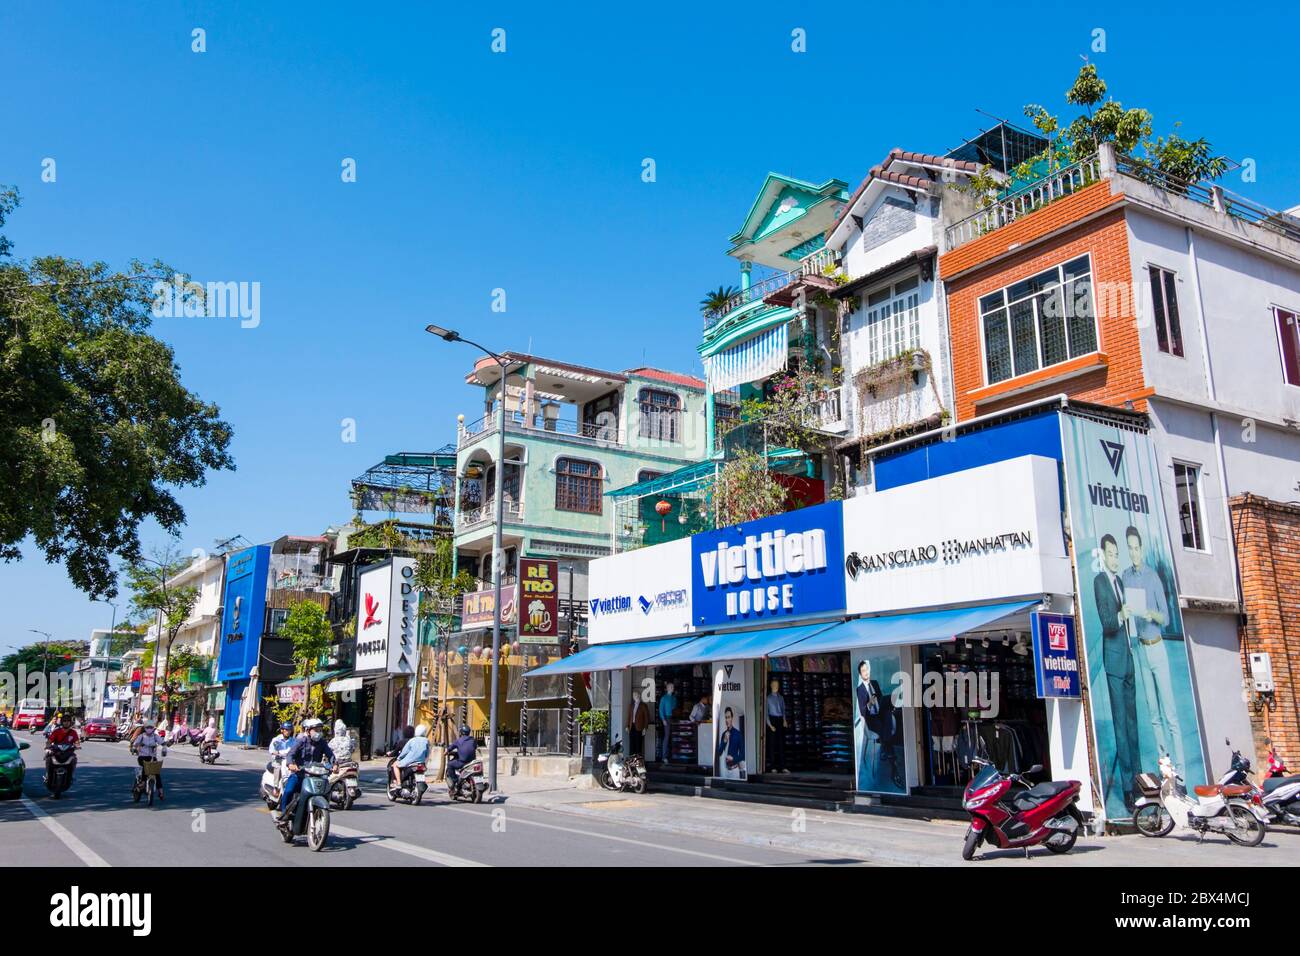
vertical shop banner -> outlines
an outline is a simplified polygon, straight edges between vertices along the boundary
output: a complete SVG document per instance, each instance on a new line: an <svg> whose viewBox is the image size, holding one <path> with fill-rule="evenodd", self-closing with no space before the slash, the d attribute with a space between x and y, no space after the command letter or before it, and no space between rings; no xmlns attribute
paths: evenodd
<svg viewBox="0 0 1300 956"><path fill-rule="evenodd" d="M1030 616L1035 668L1036 693L1039 698L1079 699L1081 695L1080 666L1074 620L1071 616L1033 611Z"/></svg>
<svg viewBox="0 0 1300 956"><path fill-rule="evenodd" d="M246 679L257 665L260 642L265 622L271 546L259 545L235 553L226 557L224 600L217 680L222 683Z"/></svg>
<svg viewBox="0 0 1300 956"><path fill-rule="evenodd" d="M904 723L906 711L894 703L895 675L904 674L900 648L854 649L851 654L854 765L856 769L856 789L861 792L901 794L906 792L906 761L904 741Z"/></svg>
<svg viewBox="0 0 1300 956"><path fill-rule="evenodd" d="M1168 753L1188 785L1206 780L1200 735L1155 445L1147 434L1064 413L1061 417L1072 534L1079 587L1079 605L1097 753L1107 818L1131 818L1135 773L1156 771L1159 756Z"/></svg>
<svg viewBox="0 0 1300 956"><path fill-rule="evenodd" d="M832 502L695 535L690 540L692 561L691 576L692 623L695 627L793 619L815 614L840 613L845 609L844 536L842 503Z"/></svg>
<svg viewBox="0 0 1300 956"><path fill-rule="evenodd" d="M531 643L558 644L558 583L559 569L557 560L520 558L518 562L520 618L519 625L519 640Z"/></svg>
<svg viewBox="0 0 1300 956"><path fill-rule="evenodd" d="M365 569L358 577L358 609L355 628L356 638L355 670L359 673L386 672L393 674L413 674L418 657L417 623L418 619L418 593L414 585L415 561L411 558L395 558Z"/></svg>
<svg viewBox="0 0 1300 956"><path fill-rule="evenodd" d="M756 748L756 723L748 714L751 697L749 676L752 670L752 662L744 661L714 662L713 701L714 730L713 755L714 776L742 780L747 779L751 760Z"/></svg>

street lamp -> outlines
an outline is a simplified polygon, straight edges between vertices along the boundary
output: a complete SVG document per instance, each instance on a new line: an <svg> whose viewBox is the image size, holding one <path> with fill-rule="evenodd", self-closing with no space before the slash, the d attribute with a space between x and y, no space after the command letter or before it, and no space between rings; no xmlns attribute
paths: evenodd
<svg viewBox="0 0 1300 956"><path fill-rule="evenodd" d="M494 601L488 745L489 749L489 790L497 792L497 704L499 685L499 657L501 644L502 576L504 558L502 536L505 479L506 383L510 362L496 353L475 342L462 338L458 332L430 324L425 331L449 342L462 342L479 350L497 363L501 372L498 414L498 457L497 478L494 489L493 582Z"/></svg>

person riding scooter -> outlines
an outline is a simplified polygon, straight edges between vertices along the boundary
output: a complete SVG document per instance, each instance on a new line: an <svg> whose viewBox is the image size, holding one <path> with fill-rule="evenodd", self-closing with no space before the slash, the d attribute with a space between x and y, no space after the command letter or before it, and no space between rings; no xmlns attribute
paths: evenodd
<svg viewBox="0 0 1300 956"><path fill-rule="evenodd" d="M292 750L297 741L293 733L293 723L285 720L280 727L280 733L272 739L268 747L269 759L266 770L273 771L276 760L287 756Z"/></svg>
<svg viewBox="0 0 1300 956"><path fill-rule="evenodd" d="M329 742L337 763L352 762L355 749L355 745L347 729L345 722L341 719L337 719L334 724L334 735Z"/></svg>
<svg viewBox="0 0 1300 956"><path fill-rule="evenodd" d="M279 818L283 820L293 795L299 789L303 775L303 767L312 763L320 763L330 768L334 762L334 756L323 735L322 721L312 718L304 722L305 737L296 740L292 749L286 758L287 764L286 769L290 774L282 787L279 810Z"/></svg>
<svg viewBox="0 0 1300 956"><path fill-rule="evenodd" d="M390 788L395 789L401 789L402 772L405 768L427 762L429 751L428 729L427 725L422 724L415 728L414 736L405 743L398 755L392 769Z"/></svg>
<svg viewBox="0 0 1300 956"><path fill-rule="evenodd" d="M45 752L46 760L46 781L53 779L51 760L51 750L54 745L64 743L70 743L79 749L80 745L79 737L73 726L73 716L69 713L61 714L61 719L56 727L48 733ZM70 768L68 772L67 788L71 789L74 768Z"/></svg>
<svg viewBox="0 0 1300 956"><path fill-rule="evenodd" d="M130 746L130 752L137 757L138 768L136 780L141 778L145 761L158 761L165 753L165 740L156 730L152 722L147 722L142 731L132 742ZM162 774L160 769L156 777L157 795L159 800L165 800Z"/></svg>
<svg viewBox="0 0 1300 956"><path fill-rule="evenodd" d="M460 729L460 736L450 744L448 750L447 769L450 776L450 784L454 787L458 779L459 770L475 759L476 755L476 743L468 725L462 725Z"/></svg>

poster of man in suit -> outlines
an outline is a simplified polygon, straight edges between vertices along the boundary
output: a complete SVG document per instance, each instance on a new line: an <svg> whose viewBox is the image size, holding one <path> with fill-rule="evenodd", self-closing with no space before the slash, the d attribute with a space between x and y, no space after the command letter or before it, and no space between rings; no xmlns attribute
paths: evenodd
<svg viewBox="0 0 1300 956"><path fill-rule="evenodd" d="M903 741L903 712L895 708L891 695L894 688L894 675L903 671L898 649L868 652L861 649L852 652L853 722L857 790L861 792L884 793L906 793L905 759Z"/></svg>
<svg viewBox="0 0 1300 956"><path fill-rule="evenodd" d="M1131 819L1135 794L1134 774L1156 771L1159 758L1167 753L1188 784L1204 782L1206 774L1159 469L1154 443L1146 432L1077 415L1061 415L1072 539L1080 592L1078 599L1090 692L1091 713L1106 816L1111 819Z"/></svg>

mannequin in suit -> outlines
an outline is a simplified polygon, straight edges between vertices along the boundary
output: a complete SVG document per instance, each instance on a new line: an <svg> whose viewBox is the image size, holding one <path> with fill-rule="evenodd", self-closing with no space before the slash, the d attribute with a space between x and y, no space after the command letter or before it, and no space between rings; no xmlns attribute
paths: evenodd
<svg viewBox="0 0 1300 956"><path fill-rule="evenodd" d="M644 755L644 740L645 730L650 720L650 713L647 705L638 693L633 698L629 711L628 719L629 741L629 755L634 754Z"/></svg>
<svg viewBox="0 0 1300 956"><path fill-rule="evenodd" d="M1135 799L1133 778L1138 771L1138 749L1136 712L1135 671L1127 627L1128 612L1124 602L1124 584L1121 576L1118 543L1112 535L1106 533L1100 541L1104 567L1094 578L1094 597L1102 628L1103 662L1109 694L1116 753L1115 777L1111 782L1111 788L1121 790L1126 807L1131 810Z"/></svg>

